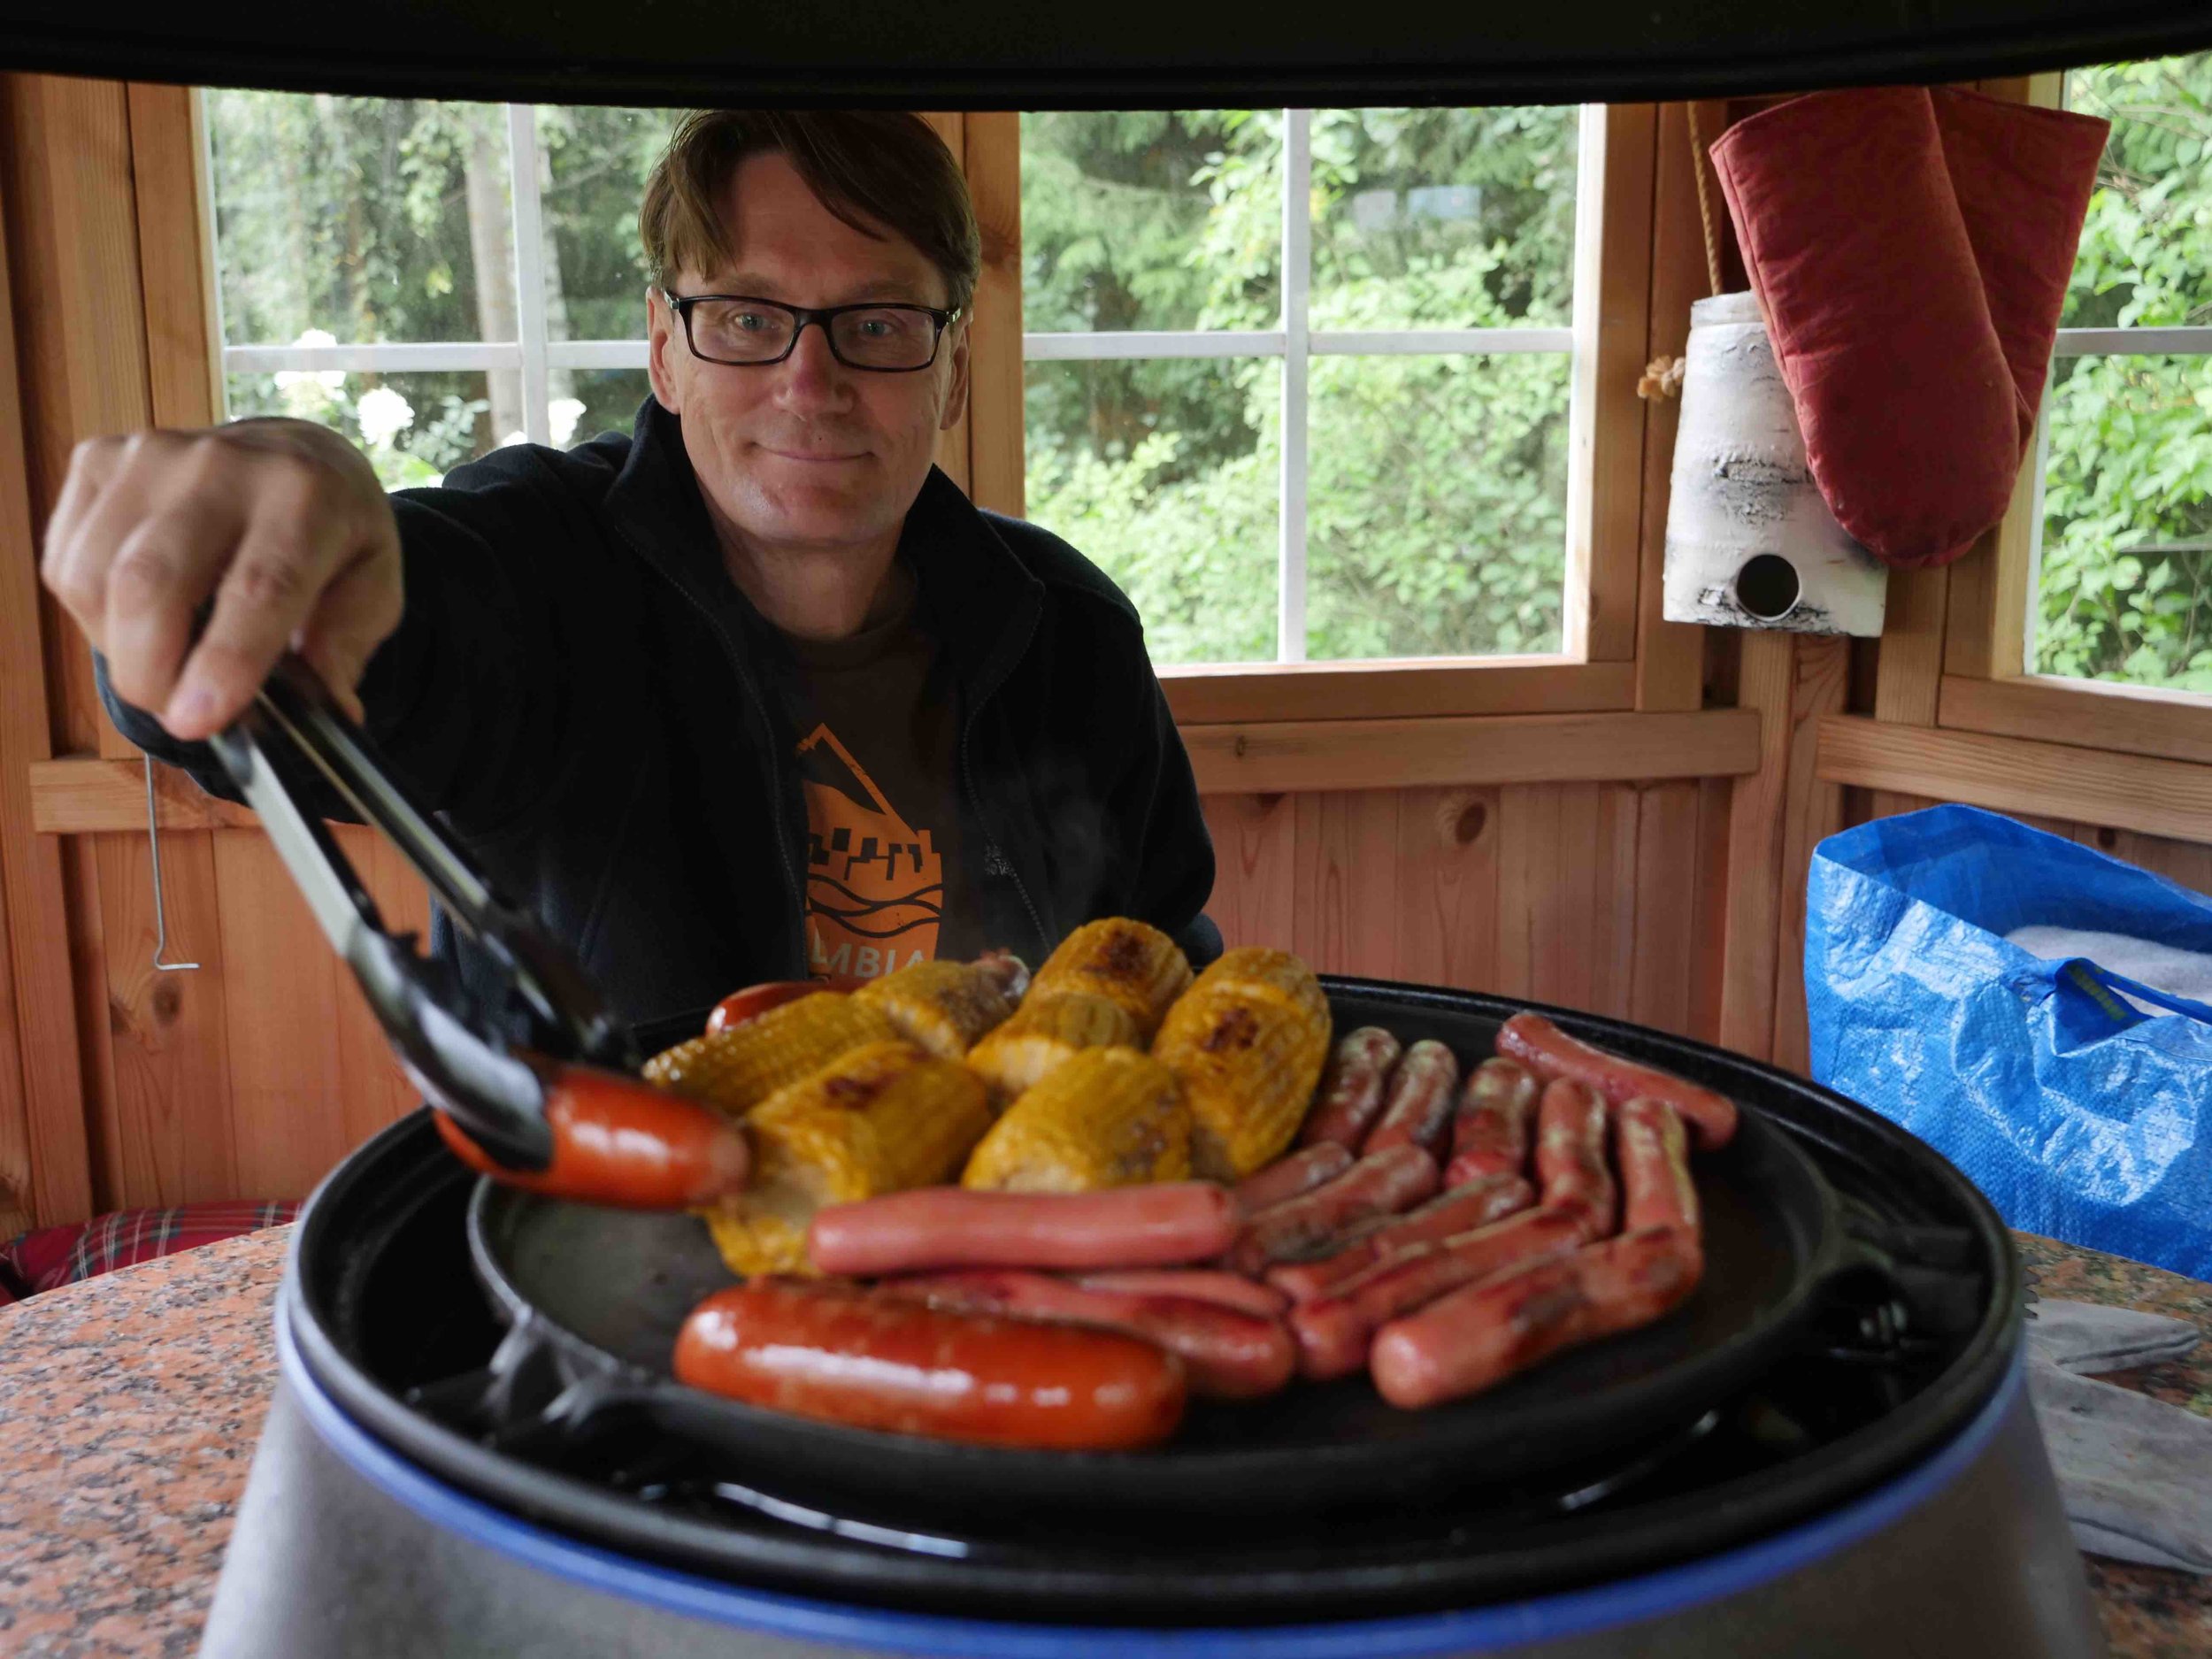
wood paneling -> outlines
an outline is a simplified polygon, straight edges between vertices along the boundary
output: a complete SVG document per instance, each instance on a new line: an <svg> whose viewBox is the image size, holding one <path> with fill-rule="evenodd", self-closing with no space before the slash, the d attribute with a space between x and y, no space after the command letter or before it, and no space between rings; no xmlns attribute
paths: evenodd
<svg viewBox="0 0 2212 1659"><path fill-rule="evenodd" d="M964 404L955 423L940 433L934 462L965 492L972 487L970 451L972 420L971 409ZM946 145L956 163L965 169L965 117L959 111L925 111L920 117Z"/></svg>
<svg viewBox="0 0 2212 1659"><path fill-rule="evenodd" d="M1641 715L1632 713L1183 726L1182 732L1202 794L1327 790L1729 775L1754 771L1759 757L1759 718L1749 711L1718 710L1693 713Z"/></svg>
<svg viewBox="0 0 2212 1659"><path fill-rule="evenodd" d="M1629 709L1632 698L1633 666L1624 663L1574 664L1554 659L1497 659L1475 665L1381 662L1305 664L1276 667L1165 667L1159 673L1173 716L1183 726L1296 720L1320 720L1571 712Z"/></svg>
<svg viewBox="0 0 2212 1659"><path fill-rule="evenodd" d="M1845 706L1850 643L1847 640L1800 638L1796 645L1779 871L1774 1021L1770 1056L1776 1064L1801 1073L1808 1066L1806 999L1803 975L1808 884L1811 855L1820 841L1843 828L1841 787L1819 776L1816 769L1820 722Z"/></svg>
<svg viewBox="0 0 2212 1659"><path fill-rule="evenodd" d="M147 824L142 761L79 758L34 762L27 769L30 807L35 829L47 834L134 831L142 836ZM257 821L249 809L207 795L190 778L168 767L155 769L156 813L164 833L254 826Z"/></svg>
<svg viewBox="0 0 2212 1659"><path fill-rule="evenodd" d="M1737 679L1738 706L1761 714L1763 731L1757 769L1752 775L1737 779L1731 806L1719 1040L1724 1046L1763 1059L1771 1052L1774 976L1779 924L1778 883L1781 857L1791 732L1789 716L1796 672L1791 635L1752 632L1742 636Z"/></svg>
<svg viewBox="0 0 2212 1659"><path fill-rule="evenodd" d="M970 112L964 119L965 170L982 237L984 264L975 298L971 354L971 494L977 505L1019 518L1025 511L1023 329L1020 255L1019 115L1010 111Z"/></svg>
<svg viewBox="0 0 2212 1659"><path fill-rule="evenodd" d="M2202 694L2038 678L1986 680L1954 674L1944 677L1940 688L1940 725L1949 727L2212 765L2212 699Z"/></svg>
<svg viewBox="0 0 2212 1659"><path fill-rule="evenodd" d="M2186 841L2212 840L2212 767L2052 743L1945 730L1924 731L1894 727L1861 718L1835 716L1821 722L1817 772L1825 781L1961 802L2014 814L2039 814Z"/></svg>

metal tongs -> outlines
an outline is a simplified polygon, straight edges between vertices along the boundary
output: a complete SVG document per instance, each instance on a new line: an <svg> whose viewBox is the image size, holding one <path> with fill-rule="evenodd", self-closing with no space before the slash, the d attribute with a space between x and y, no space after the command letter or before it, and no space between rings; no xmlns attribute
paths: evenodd
<svg viewBox="0 0 2212 1659"><path fill-rule="evenodd" d="M288 652L246 711L211 744L260 820L326 936L357 979L411 1079L498 1164L518 1171L542 1171L553 1156L553 1134L546 1113L546 1068L531 1064L533 1056L634 1072L639 1058L627 1025L616 1018L575 960L526 912L500 895L467 855L394 778L365 731L338 707L314 671ZM415 935L390 933L356 872L319 816L302 806L282 769L293 757L310 761L366 824L381 833L421 876L455 925L491 956L503 982L505 1007L489 1006L465 990L449 966L419 954Z"/></svg>

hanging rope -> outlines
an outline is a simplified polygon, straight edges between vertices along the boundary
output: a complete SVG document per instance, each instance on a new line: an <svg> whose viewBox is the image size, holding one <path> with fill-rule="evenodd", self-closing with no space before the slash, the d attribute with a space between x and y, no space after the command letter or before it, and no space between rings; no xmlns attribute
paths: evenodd
<svg viewBox="0 0 2212 1659"><path fill-rule="evenodd" d="M1707 184L1707 155L1699 127L1697 104L1693 100L1685 104L1709 280L1709 295L1718 295L1722 284L1720 250ZM1652 358L1639 380L1637 390L1640 399L1671 398L1678 395L1686 370L1686 361L1682 357L1664 355Z"/></svg>

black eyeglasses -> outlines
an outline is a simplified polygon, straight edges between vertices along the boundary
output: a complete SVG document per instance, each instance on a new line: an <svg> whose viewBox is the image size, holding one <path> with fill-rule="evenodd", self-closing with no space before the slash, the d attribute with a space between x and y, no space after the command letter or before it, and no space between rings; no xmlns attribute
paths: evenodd
<svg viewBox="0 0 2212 1659"><path fill-rule="evenodd" d="M751 296L715 295L678 296L663 289L664 297L683 323L689 349L702 360L737 366L763 366L782 362L792 353L804 327L819 323L836 360L850 368L879 373L914 373L932 365L944 332L960 314L959 308L942 310L909 303L872 303L823 308L799 308Z"/></svg>

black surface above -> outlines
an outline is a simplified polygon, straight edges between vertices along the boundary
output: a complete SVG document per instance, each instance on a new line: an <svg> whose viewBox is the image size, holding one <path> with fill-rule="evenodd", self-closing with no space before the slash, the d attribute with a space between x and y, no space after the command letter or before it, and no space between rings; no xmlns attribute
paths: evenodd
<svg viewBox="0 0 2212 1659"><path fill-rule="evenodd" d="M1890 82L1950 81L2150 56L2212 45L2212 10L2198 0L1910 0L1793 7L1760 0L1575 0L1560 5L1438 5L1432 0L1386 0L1356 7L1198 6L1137 0L1108 8L1006 0L841 0L824 4L733 8L716 0L655 0L636 8L541 0L366 0L340 8L235 0L219 6L111 9L95 14L9 0L0 7L0 66L115 78L389 95L608 104L868 104L953 109L1213 107L1227 104L1452 104L1617 101Z"/></svg>
<svg viewBox="0 0 2212 1659"><path fill-rule="evenodd" d="M1516 1597L1701 1555L1813 1515L1922 1458L1966 1425L2003 1377L2020 1343L2018 1263L1993 1210L1954 1169L1910 1135L1829 1091L1720 1050L1615 1021L1549 1010L1568 1030L1735 1094L1810 1155L1844 1202L1850 1231L1924 1240L1962 1298L1950 1324L1900 1357L1859 1351L1867 1309L1849 1302L1824 1311L1805 1344L1705 1417L1555 1477L1272 1531L1159 1504L1141 1537L1067 1518L1036 1526L990 1502L933 1536L897 1535L798 1493L749 1492L725 1456L680 1434L656 1411L586 1412L589 1432L519 1442L488 1435L465 1405L488 1386L502 1326L467 1268L465 1212L473 1179L447 1156L424 1116L405 1120L357 1150L324 1185L300 1223L282 1307L304 1364L348 1415L416 1465L502 1508L607 1547L753 1584L854 1601L1050 1621L1217 1624L1366 1616ZM1400 1020L1501 1017L1520 1005L1464 993L1332 979L1333 997L1386 997Z"/></svg>
<svg viewBox="0 0 2212 1659"><path fill-rule="evenodd" d="M1388 1406L1363 1374L1325 1384L1296 1384L1259 1402L1194 1402L1175 1438L1156 1450L1109 1455L1021 1451L848 1428L704 1394L672 1383L667 1367L682 1320L701 1296L729 1281L703 1224L687 1216L643 1215L550 1200L485 1183L472 1212L472 1255L487 1287L518 1322L537 1315L577 1340L577 1358L643 1372L632 1402L694 1442L717 1446L745 1482L924 1526L970 1510L979 1501L1036 1517L1112 1509L1147 1516L1165 1509L1284 1518L1347 1506L1424 1502L1571 1464L1681 1427L1775 1361L1794 1340L1823 1283L1852 1264L1839 1202L1806 1156L1753 1106L1727 1149L1697 1160L1707 1272L1688 1302L1657 1324L1569 1352L1479 1396L1411 1412ZM1337 991L1331 997L1337 1030L1381 1024L1407 1043L1426 1037L1448 1042L1469 1066L1493 1053L1501 1010L1403 1007L1394 995Z"/></svg>

